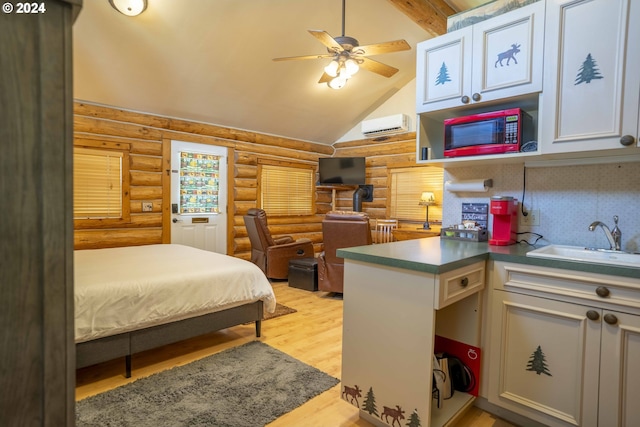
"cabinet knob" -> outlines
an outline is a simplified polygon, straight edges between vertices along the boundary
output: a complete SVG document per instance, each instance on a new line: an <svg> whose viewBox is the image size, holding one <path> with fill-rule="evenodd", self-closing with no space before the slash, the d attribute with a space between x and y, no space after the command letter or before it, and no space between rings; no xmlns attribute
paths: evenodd
<svg viewBox="0 0 640 427"><path fill-rule="evenodd" d="M481 95L479 93L475 93L472 95L472 99L477 102L481 100Z"/></svg>
<svg viewBox="0 0 640 427"><path fill-rule="evenodd" d="M624 146L631 146L635 141L635 140L634 136L630 135L625 135L620 138L620 144Z"/></svg>
<svg viewBox="0 0 640 427"><path fill-rule="evenodd" d="M468 104L470 102L470 98L467 96L465 95L461 97L461 102L464 104Z"/></svg>
<svg viewBox="0 0 640 427"><path fill-rule="evenodd" d="M588 310L586 314L586 317L590 320L594 321L599 319L599 314L597 311L593 310Z"/></svg>
<svg viewBox="0 0 640 427"><path fill-rule="evenodd" d="M466 287L469 283L469 281L467 277L465 277L461 279L460 283L462 287Z"/></svg>
<svg viewBox="0 0 640 427"><path fill-rule="evenodd" d="M599 286L596 290L596 294L601 297L607 297L610 295L610 291L606 287L602 286Z"/></svg>
<svg viewBox="0 0 640 427"><path fill-rule="evenodd" d="M616 316L610 313L608 313L604 315L604 321L608 324L613 325L617 324L618 320Z"/></svg>

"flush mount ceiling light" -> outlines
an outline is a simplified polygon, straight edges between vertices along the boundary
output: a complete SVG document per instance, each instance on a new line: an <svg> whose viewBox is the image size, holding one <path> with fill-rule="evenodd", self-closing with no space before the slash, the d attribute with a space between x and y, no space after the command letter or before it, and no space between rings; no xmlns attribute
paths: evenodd
<svg viewBox="0 0 640 427"><path fill-rule="evenodd" d="M317 38L327 49L327 53L323 54L280 58L275 58L274 61L307 59L314 59L331 58L331 62L324 68L324 72L318 83L325 83L333 89L339 89L345 86L347 80L353 76L361 67L367 70L386 77L391 77L399 70L395 68L368 58L368 56L407 50L411 48L405 40L399 40L364 46L360 46L356 39L345 35L345 0L342 0L342 36L334 38L324 31L308 30L310 34Z"/></svg>
<svg viewBox="0 0 640 427"><path fill-rule="evenodd" d="M147 0L108 0L112 7L121 13L128 16L136 16L142 13L146 9L147 5Z"/></svg>

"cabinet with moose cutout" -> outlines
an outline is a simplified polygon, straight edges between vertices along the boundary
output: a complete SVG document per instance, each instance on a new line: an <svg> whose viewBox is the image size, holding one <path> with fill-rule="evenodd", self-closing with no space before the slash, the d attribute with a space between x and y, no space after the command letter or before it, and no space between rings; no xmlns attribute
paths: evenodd
<svg viewBox="0 0 640 427"><path fill-rule="evenodd" d="M485 260L474 259L473 251L478 251L476 244L464 252L465 257L471 253L470 259L451 262L460 254L449 252L453 246L443 242L443 249L438 238L431 238L339 250L339 255L345 258L342 370L341 381L341 398L359 409L359 417L377 426L442 427L472 404L475 398L472 390L465 392L456 390L451 397L440 401L434 393L433 357L442 338L448 341L455 341L471 359L480 361L480 297L485 281ZM474 376L474 380L479 384L482 379Z"/></svg>
<svg viewBox="0 0 640 427"><path fill-rule="evenodd" d="M549 426L564 427L579 425L585 427L633 426L640 425L640 408L636 402L640 387L640 316L640 279L588 273L520 264L496 262L493 276L492 319L489 350L488 402Z"/></svg>
<svg viewBox="0 0 640 427"><path fill-rule="evenodd" d="M640 154L638 147L640 88L640 2L633 0L547 0L546 14L544 58L545 62L541 121L544 125L541 130L542 154L590 152L598 151L602 154L623 155Z"/></svg>
<svg viewBox="0 0 640 427"><path fill-rule="evenodd" d="M416 109L417 114L446 109L452 109L511 98L542 91L542 76L544 29L544 0L532 4L472 25L417 44L417 59L416 84L417 88Z"/></svg>

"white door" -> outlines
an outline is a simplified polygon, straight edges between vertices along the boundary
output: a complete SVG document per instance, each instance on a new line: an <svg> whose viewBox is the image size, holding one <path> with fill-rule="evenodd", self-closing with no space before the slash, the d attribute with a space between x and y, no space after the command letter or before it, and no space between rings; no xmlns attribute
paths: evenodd
<svg viewBox="0 0 640 427"><path fill-rule="evenodd" d="M176 141L171 141L171 209L172 215L171 242L191 246L209 251L226 254L227 218L227 148L215 146Z"/></svg>

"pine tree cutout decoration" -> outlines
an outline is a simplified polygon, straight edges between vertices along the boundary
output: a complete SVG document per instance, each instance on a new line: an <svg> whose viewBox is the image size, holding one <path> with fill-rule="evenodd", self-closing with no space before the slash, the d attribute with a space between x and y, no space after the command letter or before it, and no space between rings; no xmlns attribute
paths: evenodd
<svg viewBox="0 0 640 427"><path fill-rule="evenodd" d="M365 399L362 406L362 410L367 412L371 415L375 415L375 416L379 417L378 411L375 402L375 397L371 386L365 397Z"/></svg>
<svg viewBox="0 0 640 427"><path fill-rule="evenodd" d="M603 77L598 69L595 61L589 52L586 58L581 67L576 77L574 85L577 85L581 83L589 83L595 79L602 79Z"/></svg>
<svg viewBox="0 0 640 427"><path fill-rule="evenodd" d="M414 409L413 413L410 416L406 425L408 427L421 427L421 424L420 419L417 412L417 409Z"/></svg>
<svg viewBox="0 0 640 427"><path fill-rule="evenodd" d="M452 80L449 78L448 69L445 63L443 62L437 77L436 80L435 85L446 84L444 83L449 82Z"/></svg>
<svg viewBox="0 0 640 427"><path fill-rule="evenodd" d="M536 372L537 375L544 374L550 376L552 376L547 367L544 354L542 351L540 346L538 346L531 356L531 357L527 364L527 370Z"/></svg>

